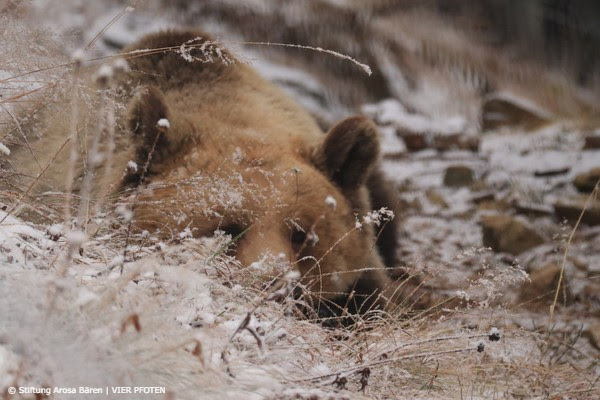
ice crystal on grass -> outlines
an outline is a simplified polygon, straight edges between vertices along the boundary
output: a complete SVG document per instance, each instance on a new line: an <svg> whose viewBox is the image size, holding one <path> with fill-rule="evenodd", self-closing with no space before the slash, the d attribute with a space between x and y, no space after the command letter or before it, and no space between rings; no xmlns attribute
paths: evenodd
<svg viewBox="0 0 600 400"><path fill-rule="evenodd" d="M479 308L486 309L496 303L504 297L506 293L512 293L506 289L509 287L515 287L520 285L528 280L528 275L520 265L502 266L495 266L487 264L483 264L480 270L477 278L470 281L470 286L466 289L461 297L467 300L474 300Z"/></svg>
<svg viewBox="0 0 600 400"><path fill-rule="evenodd" d="M362 222L357 219L355 224L355 228L360 229L363 224L370 225L380 226L381 224L391 220L394 218L394 212L385 207L380 208L382 209L377 210L373 210L369 212L362 218Z"/></svg>
<svg viewBox="0 0 600 400"><path fill-rule="evenodd" d="M178 52L184 60L190 63L194 61L194 59L191 54L191 48L189 47L186 48L186 43L182 43L180 47Z"/></svg>
<svg viewBox="0 0 600 400"><path fill-rule="evenodd" d="M373 224L379 226L384 222L394 219L394 212L385 207L382 208L378 210L371 211L363 218L363 222L367 224Z"/></svg>
<svg viewBox="0 0 600 400"><path fill-rule="evenodd" d="M102 64L96 73L95 78L97 85L102 88L106 88L106 87L112 78L114 74L114 71L112 66L106 64Z"/></svg>
<svg viewBox="0 0 600 400"><path fill-rule="evenodd" d="M135 173L138 171L138 167L137 163L131 160L127 163L126 167L128 172L131 173Z"/></svg>
<svg viewBox="0 0 600 400"><path fill-rule="evenodd" d="M124 204L119 204L115 210L116 214L126 223L130 222L133 218L133 213L129 207L130 206L128 206Z"/></svg>
<svg viewBox="0 0 600 400"><path fill-rule="evenodd" d="M111 269L117 267L122 267L124 263L124 259L123 255L117 255L119 256L115 256L110 262L109 266Z"/></svg>
<svg viewBox="0 0 600 400"><path fill-rule="evenodd" d="M85 60L85 52L83 49L79 48L74 51L71 55L71 59L76 65L77 66L81 66L84 64Z"/></svg>
<svg viewBox="0 0 600 400"><path fill-rule="evenodd" d="M316 246L319 241L319 237L313 228L307 233L306 238L307 241L310 245L312 247Z"/></svg>
<svg viewBox="0 0 600 400"><path fill-rule="evenodd" d="M335 210L337 206L337 202L335 198L331 195L328 195L325 199L325 204L331 208L331 209Z"/></svg>
<svg viewBox="0 0 600 400"><path fill-rule="evenodd" d="M64 231L64 226L61 224L53 224L48 230L48 234L52 240L56 241L63 235Z"/></svg>
<svg viewBox="0 0 600 400"><path fill-rule="evenodd" d="M9 156L11 152L9 148L1 142L0 143L0 153L8 157Z"/></svg>
<svg viewBox="0 0 600 400"><path fill-rule="evenodd" d="M235 164L239 164L243 160L244 156L243 152L240 147L236 147L234 152L232 156L232 160Z"/></svg>
<svg viewBox="0 0 600 400"><path fill-rule="evenodd" d="M169 120L165 118L162 118L158 120L157 125L158 127L168 129L170 128L170 124Z"/></svg>
<svg viewBox="0 0 600 400"><path fill-rule="evenodd" d="M121 58L117 58L113 63L113 67L116 73L124 73L129 71L130 70L128 62L125 59Z"/></svg>
<svg viewBox="0 0 600 400"><path fill-rule="evenodd" d="M83 245L88 239L88 237L86 233L80 230L70 230L66 235L67 242L70 243L71 246L75 247L79 247Z"/></svg>
<svg viewBox="0 0 600 400"><path fill-rule="evenodd" d="M186 227L184 230L179 233L179 239L183 240L188 239L193 237L193 235L191 229Z"/></svg>
<svg viewBox="0 0 600 400"><path fill-rule="evenodd" d="M224 51L217 42L211 41L205 41L200 37L196 37L181 44L175 52L179 54L185 61L191 63L197 61L205 63L220 62L224 64L231 64L236 61Z"/></svg>

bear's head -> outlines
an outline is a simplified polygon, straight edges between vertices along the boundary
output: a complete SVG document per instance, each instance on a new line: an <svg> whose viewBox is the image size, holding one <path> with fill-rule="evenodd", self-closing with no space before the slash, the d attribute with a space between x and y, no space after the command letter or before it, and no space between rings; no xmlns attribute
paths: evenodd
<svg viewBox="0 0 600 400"><path fill-rule="evenodd" d="M333 300L353 290L370 294L386 285L387 279L375 243L374 227L362 222L371 209L365 183L378 158L379 147L376 127L364 117L348 118L337 124L327 134L300 131L289 133L290 127L278 127L278 118L264 112L264 119L243 118L245 110L228 110L233 121L222 116L216 121L204 117L204 112L191 113L171 110L167 96L156 87L141 89L130 107L129 126L137 137L139 165L148 164L148 182L136 200L134 223L139 228L170 238L187 229L195 236L210 236L219 229L232 236L230 250L243 266L254 270L268 282L282 276L286 271L268 268L282 265L272 260L286 260L285 265L300 272L301 282L311 294L312 301ZM168 121L169 128L159 125L161 119ZM139 180L139 176L132 176L128 182Z"/></svg>

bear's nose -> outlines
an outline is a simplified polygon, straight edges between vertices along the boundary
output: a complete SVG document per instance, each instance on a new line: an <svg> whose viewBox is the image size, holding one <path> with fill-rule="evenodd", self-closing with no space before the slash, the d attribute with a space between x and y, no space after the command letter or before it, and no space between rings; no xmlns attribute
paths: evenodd
<svg viewBox="0 0 600 400"><path fill-rule="evenodd" d="M294 263L294 252L288 236L281 233L277 230L255 229L260 227L253 226L244 237L240 243L236 252L236 257L243 265L248 267L257 262L264 262L268 260L272 263L278 264L283 267L283 263Z"/></svg>

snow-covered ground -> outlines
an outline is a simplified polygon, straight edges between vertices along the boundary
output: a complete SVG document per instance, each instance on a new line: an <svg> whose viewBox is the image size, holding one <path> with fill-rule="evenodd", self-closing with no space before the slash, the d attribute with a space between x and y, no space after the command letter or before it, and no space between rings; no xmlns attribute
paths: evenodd
<svg viewBox="0 0 600 400"><path fill-rule="evenodd" d="M473 82L460 89L431 72L430 66L407 69L372 36L378 67L390 86L385 98L360 103L345 101L336 80L327 85L326 67L303 63L304 53L268 53L255 46L233 46L241 57L291 94L324 124L360 109L380 126L384 172L397 189L403 214L399 266L416 277L427 309L376 321L362 321L357 330L327 329L303 317L291 300L273 303L234 261L220 252L223 237L193 239L183 235L176 244L151 239L128 247L124 262L124 232L103 231L86 242L82 252L67 262L68 246L59 226L32 224L20 208L3 207L0 217L0 391L6 398L35 398L34 394L8 396L7 388L103 388L103 394L58 394L54 398L259 399L462 398L596 398L600 396L598 350L600 300L599 227L581 224L566 247L572 227L556 214L554 205L562 200L583 201L572 184L576 176L600 166L600 149L584 149L584 137L591 132L576 121L554 117L531 99L505 91L501 97L551 120L533 129L509 126L482 132L478 118L484 101ZM3 52L15 57L0 66L0 79L66 62L74 50L94 41L85 56L90 58L111 54L144 33L167 27L196 24L229 42L253 40L236 29L232 8L260 19L283 12L264 2L198 2L182 8L152 0L130 11L119 1L92 2L47 0L20 6L1 17L12 40ZM517 254L487 248L481 218L492 215L513 216L544 238L543 242ZM559 308L550 322L548 295L540 302L527 296L530 290L553 291L555 277L530 287L526 275L549 270L548 264L562 265L566 248L565 279L569 287L568 306ZM51 69L31 78L2 81L3 99L61 81L63 70ZM396 31L382 31L391 21L383 19L373 22L373 32L418 53L418 29L399 24ZM163 387L167 393L108 395L104 392L117 387ZM302 26L302 12L319 12L287 4L285 27ZM3 101L2 129L12 123L19 102ZM341 11L353 10L353 2L327 2ZM500 328L501 342L488 340L491 329ZM464 172L453 181L448 175L453 166ZM228 14L220 18L213 12L221 7ZM486 351L476 351L482 340ZM349 82L354 91L365 90ZM113 25L109 21L123 12Z"/></svg>

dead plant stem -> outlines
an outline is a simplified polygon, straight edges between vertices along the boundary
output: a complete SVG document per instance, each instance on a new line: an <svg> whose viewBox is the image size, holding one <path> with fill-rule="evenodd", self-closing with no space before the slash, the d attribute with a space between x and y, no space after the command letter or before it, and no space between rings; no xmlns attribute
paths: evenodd
<svg viewBox="0 0 600 400"><path fill-rule="evenodd" d="M574 236L582 220L583 216L585 212L588 208L593 198L597 197L600 185L600 180L598 180L593 190L587 198L583 208L578 218L574 227L571 232L566 244L566 245L562 260L559 278L556 288L553 302L550 308L550 322L554 321L554 313L558 300L560 289L564 279L564 275L568 253Z"/></svg>

